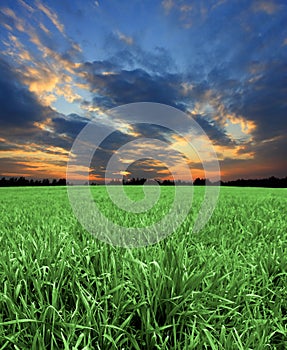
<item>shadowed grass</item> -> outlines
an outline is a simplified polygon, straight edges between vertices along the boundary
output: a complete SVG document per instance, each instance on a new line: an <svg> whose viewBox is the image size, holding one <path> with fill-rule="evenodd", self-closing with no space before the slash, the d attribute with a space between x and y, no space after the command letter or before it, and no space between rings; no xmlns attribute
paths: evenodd
<svg viewBox="0 0 287 350"><path fill-rule="evenodd" d="M65 188L0 188L1 227L0 244L0 349L203 349L287 349L287 254L286 189L222 188L218 205L210 221L200 233L191 234L194 211L175 233L159 243L145 248L131 249L110 246L94 238L77 223L69 204ZM194 209L199 207L202 188L195 188ZM95 187L95 195L106 203L104 188ZM131 197L137 189L130 187ZM171 189L166 187L164 197Z"/></svg>

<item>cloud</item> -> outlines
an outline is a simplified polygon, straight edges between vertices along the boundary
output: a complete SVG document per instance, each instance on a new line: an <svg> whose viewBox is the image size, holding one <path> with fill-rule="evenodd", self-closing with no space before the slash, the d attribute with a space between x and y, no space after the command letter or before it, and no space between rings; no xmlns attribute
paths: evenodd
<svg viewBox="0 0 287 350"><path fill-rule="evenodd" d="M134 135L123 133L119 131L116 131L110 134L101 144L94 155L91 166L93 174L102 180L106 175L106 168L111 156L115 157L116 161L113 168L114 170L112 178L122 178L123 172L127 169L131 176L152 178L166 176L170 172L166 170L166 166L160 160L167 160L171 163L172 162L174 169L180 164L181 158L179 153L168 147L172 142L163 136L166 130L157 126L152 126L153 134L148 133L148 135L144 134L147 130L147 127L139 124L135 127L137 131L142 130L143 134L136 135L142 137L148 136L147 137L151 141L146 141L145 144L140 143ZM127 149L117 151L131 141L134 141L133 145ZM165 141L165 146L159 145L158 142L153 140L153 136L158 140ZM147 158L148 150L152 150L152 155L153 159Z"/></svg>
<svg viewBox="0 0 287 350"><path fill-rule="evenodd" d="M253 4L253 10L256 12L263 12L269 15L272 15L276 13L280 9L280 5L279 4L275 2L270 0L269 1L255 0Z"/></svg>
<svg viewBox="0 0 287 350"><path fill-rule="evenodd" d="M242 103L240 104L233 103L230 107L234 112L242 115L255 122L257 126L256 130L254 132L255 140L260 141L272 137L277 136L287 131L286 114L286 110L287 106L286 102L287 70L287 66L285 62L277 61L271 61L265 66L265 70L261 72L260 76L255 80L245 84L245 88L242 92Z"/></svg>
<svg viewBox="0 0 287 350"><path fill-rule="evenodd" d="M124 42L124 43L128 45L132 45L133 43L134 42L132 37L130 36L125 35L121 32L120 31L116 31L116 33L119 39Z"/></svg>
<svg viewBox="0 0 287 350"><path fill-rule="evenodd" d="M45 34L50 35L51 35L51 33L43 23L42 22L39 24L41 29L42 29Z"/></svg>
<svg viewBox="0 0 287 350"><path fill-rule="evenodd" d="M41 153L22 152L22 156L17 156L17 152L13 152L13 157L9 158L0 157L0 172L1 176L9 177L10 176L14 177L18 177L22 176L36 178L61 178L64 176L66 167L66 159L59 160L59 156L54 154L49 157L45 152Z"/></svg>
<svg viewBox="0 0 287 350"><path fill-rule="evenodd" d="M104 47L109 53L109 58L104 61L106 62L108 61L119 67L127 69L132 69L139 68L149 71L147 72L160 73L173 72L177 71L177 67L175 62L170 53L165 47L159 46L154 47L152 51L143 50L141 46L133 38L133 45L128 45L129 47L121 40L120 41L119 37L113 32L107 35Z"/></svg>
<svg viewBox="0 0 287 350"><path fill-rule="evenodd" d="M41 16L33 16L33 21L26 21L24 16L19 16L10 8L1 8L3 21L7 25L11 24L11 31L14 33L7 33L8 40L4 42L7 49L2 53L13 60L14 66L17 66L22 82L29 87L29 90L33 92L44 105L50 106L57 100L59 96L63 96L68 103L81 102L81 97L75 90L75 80L77 80L76 68L78 64L77 60L81 58L81 46L64 33L64 27L60 22L56 13L37 0L36 7L33 11L42 12L47 16L60 31L60 35L53 31L49 31L44 22ZM31 17L31 11L21 0L22 9ZM27 36L22 36L19 32L27 34ZM34 43L35 47L31 47L30 43ZM58 50L60 44L62 49Z"/></svg>
<svg viewBox="0 0 287 350"><path fill-rule="evenodd" d="M111 29L103 49L103 60L85 62L79 45L67 35L58 15L50 7L38 1L32 6L23 0L18 0L22 4L18 14L13 8L1 8L1 23L8 31L3 39L6 51L2 53L7 61L1 60L0 67L2 73L0 77L1 103L0 119L3 126L0 137L6 140L2 148L13 149L12 138L16 135L21 146L30 140L40 146L49 145L68 150L74 138L91 117L107 126L113 123L112 117L104 115L106 110L126 103L148 101L170 105L187 113L189 118L194 118L203 128L214 143L226 168L231 167L229 158L240 158L240 165L249 164L246 158L250 157L259 166L274 159L275 171L281 171L280 164L284 164L286 144L281 137L287 131L286 120L286 34L282 29L287 21L284 1L245 1L234 4L223 0L194 2L164 0L161 5L167 16L163 22L176 27L175 36L179 41L169 40L169 48L161 47L143 49L136 35ZM149 135L164 140L171 136L163 130L136 126L126 134L118 135L105 144L105 156L110 155L114 147L119 146L121 137L125 141L138 135ZM162 115L159 120L163 125L167 120L187 134L190 121L187 117L181 124L170 115ZM70 114L64 115L56 112L51 106L60 106L64 99L64 105L71 105L71 111L76 105L78 114L82 111L87 118ZM62 5L75 14L78 10L67 4ZM90 7L82 12L82 21L92 6L92 1ZM188 31L183 31L179 26L189 27ZM82 98L80 89L85 90ZM54 147L50 152L57 152Z"/></svg>
<svg viewBox="0 0 287 350"><path fill-rule="evenodd" d="M175 5L173 0L163 0L162 3L162 5L166 13L167 15Z"/></svg>
<svg viewBox="0 0 287 350"><path fill-rule="evenodd" d="M176 101L181 98L178 88L180 84L180 77L176 75L170 74L159 76L151 75L142 69L128 70L123 70L117 69L116 74L100 74L97 69L99 66L99 62L95 62L89 66L89 73L86 72L86 79L90 86L91 91L95 92L94 103L97 105L102 105L107 108L115 107L121 104L136 102L141 102L145 101L162 103L171 105L176 107L182 109L181 103Z"/></svg>
<svg viewBox="0 0 287 350"><path fill-rule="evenodd" d="M214 145L220 145L229 146L234 144L230 138L224 130L214 123L212 123L200 115L193 115L193 116L195 120L202 128L207 135L212 141Z"/></svg>
<svg viewBox="0 0 287 350"><path fill-rule="evenodd" d="M132 71L122 71L114 79L111 77L110 81L106 80L106 90L116 104L125 103L147 101L151 102L166 103L177 105L176 100L177 91L175 87L177 76L168 75L165 77L160 77L156 78L145 72L144 70L137 69ZM137 92L137 94L134 93L134 88Z"/></svg>
<svg viewBox="0 0 287 350"><path fill-rule="evenodd" d="M21 81L19 74L13 70L11 66L6 62L0 58L0 69L1 73L0 78L0 103L1 107L0 112L0 118L2 126L11 127L22 127L20 126L32 127L34 122L45 118L49 110L45 109L37 100L34 94L29 91Z"/></svg>
<svg viewBox="0 0 287 350"><path fill-rule="evenodd" d="M172 21L183 28L190 29L194 24L206 19L206 15L208 11L208 7L210 7L210 1L200 1L200 2L185 0L181 1L165 0L161 3L164 10L165 15L169 16ZM214 6L217 4L213 5Z"/></svg>
<svg viewBox="0 0 287 350"><path fill-rule="evenodd" d="M66 164L68 157L69 151L59 146L53 146L53 137L45 138L45 132L38 130L29 130L26 136L23 132L23 128L19 136L12 128L6 139L3 138L0 144L0 174L4 176L29 176L42 178L45 177L62 177L65 172ZM17 143L14 142L15 138L17 139Z"/></svg>
<svg viewBox="0 0 287 350"><path fill-rule="evenodd" d="M43 106L36 97L21 81L21 75L16 71L4 60L0 58L0 102L1 106L0 113L0 121L2 127L0 131L0 152L1 173L11 175L23 175L31 173L31 167L34 163L38 170L33 169L33 173L44 176L49 173L59 175L61 169L63 177L64 165L67 160L67 155L75 138L79 132L86 124L88 120L79 116L75 115L64 116L49 107ZM43 171L47 168L47 172Z"/></svg>
<svg viewBox="0 0 287 350"><path fill-rule="evenodd" d="M35 12L34 11L34 8L28 4L23 0L18 0L18 1L25 9L31 13Z"/></svg>
<svg viewBox="0 0 287 350"><path fill-rule="evenodd" d="M68 102L80 101L81 97L76 93L74 92L72 75L73 76L76 65L58 53L43 44L37 34L33 32L30 32L30 38L31 40L43 54L45 61L39 60L33 53L26 50L23 45L15 35L9 34L10 43L9 44L9 56L12 57L18 66L19 77L20 77L23 84L27 85L30 91L34 93L43 104L49 106L56 100L59 95L64 97Z"/></svg>
<svg viewBox="0 0 287 350"><path fill-rule="evenodd" d="M32 165L30 165L27 161L27 163L15 160L15 158L9 158L1 157L0 160L0 177L5 176L7 177L12 176L10 177L17 176L15 177L22 176L30 176L33 171L36 168Z"/></svg>
<svg viewBox="0 0 287 350"><path fill-rule="evenodd" d="M38 0L36 2L36 7L37 5L38 9L42 11L49 19L59 31L60 33L65 34L65 31L64 26L59 20L57 14L53 11L47 6L46 6Z"/></svg>
<svg viewBox="0 0 287 350"><path fill-rule="evenodd" d="M134 133L140 137L146 138L155 139L159 140L163 142L170 143L171 138L174 134L174 131L172 130L157 124L136 123L133 125L133 129ZM155 123L157 122L155 119Z"/></svg>
<svg viewBox="0 0 287 350"><path fill-rule="evenodd" d="M131 164L127 167L127 172L129 173L128 178L138 178L153 179L161 177L161 178L166 177L171 177L171 174L169 170L164 164L164 163L158 161L154 159L146 159L137 160L137 161ZM117 177L122 178L122 175Z"/></svg>
<svg viewBox="0 0 287 350"><path fill-rule="evenodd" d="M273 175L284 178L286 175L287 162L286 161L286 153L284 159L282 155L273 159L276 154L277 147L273 148L269 152L265 152L269 149L264 146L264 153L260 154L261 151L258 148L256 151L257 156L252 158L247 159L235 158L225 158L224 160L220 161L220 165L222 174L222 179L226 180L242 178L248 179L249 178L260 178L269 177ZM282 146L286 148L286 142Z"/></svg>
<svg viewBox="0 0 287 350"><path fill-rule="evenodd" d="M26 64L20 61L19 63L22 67L23 82L28 85L30 90L37 94L40 100L50 105L53 100L50 99L52 94L56 98L60 95L64 97L68 102L80 101L81 97L74 91L73 82L76 78L76 74L75 70L78 65L71 60L72 52L79 50L74 48L76 44L65 52L64 54L61 54L49 47L49 43L47 45L42 42L38 34L32 31L30 34L30 40L37 46L38 50L42 53L44 60L39 60L36 56L32 57L33 66ZM23 56L20 48L19 52L21 57Z"/></svg>
<svg viewBox="0 0 287 350"><path fill-rule="evenodd" d="M57 117L52 119L50 124L56 134L64 134L74 139L87 124L89 121L88 119L81 117L76 114L70 114L64 118L60 116Z"/></svg>
<svg viewBox="0 0 287 350"><path fill-rule="evenodd" d="M232 114L224 104L224 94L231 99L233 92L237 87L237 80L228 78L228 73L220 77L221 72L215 69L209 76L209 81L201 80L191 75L165 72L159 74L161 63L155 56L149 63L153 65L153 69L125 69L120 65L121 60L115 61L112 56L111 60L88 62L79 67L79 72L89 85L94 95L92 102L85 101L85 108L92 110L106 110L121 105L136 102L154 102L172 106L186 113L197 121L215 144L234 145L230 135L225 129L227 122L239 125L242 133L250 134L252 130L251 126L252 122L246 119L241 115ZM190 120L177 122L172 115L157 116L156 122L163 125L168 119L169 125L186 133L190 127ZM135 63L141 62L146 55L139 50L127 52L133 59ZM159 57L163 53L159 52ZM164 51L164 55L169 56Z"/></svg>
<svg viewBox="0 0 287 350"><path fill-rule="evenodd" d="M17 29L18 31L23 32L25 31L25 24L23 19L17 16L15 12L12 9L8 8L1 8L0 16L1 20L1 24L6 26L7 29L12 31L13 29Z"/></svg>

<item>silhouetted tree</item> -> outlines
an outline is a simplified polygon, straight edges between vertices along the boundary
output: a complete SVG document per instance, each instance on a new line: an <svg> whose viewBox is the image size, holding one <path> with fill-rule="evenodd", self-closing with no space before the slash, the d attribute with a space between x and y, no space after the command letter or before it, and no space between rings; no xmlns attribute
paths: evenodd
<svg viewBox="0 0 287 350"><path fill-rule="evenodd" d="M159 185L166 186L174 186L174 181L172 180L165 180Z"/></svg>
<svg viewBox="0 0 287 350"><path fill-rule="evenodd" d="M134 178L134 177L131 179L123 180L123 184L126 185L143 185L145 183L146 179L144 178Z"/></svg>
<svg viewBox="0 0 287 350"><path fill-rule="evenodd" d="M49 179L43 179L42 184L44 186L49 186L50 184L50 183Z"/></svg>
<svg viewBox="0 0 287 350"><path fill-rule="evenodd" d="M60 179L59 178L57 185L60 186L66 186L66 179L64 178Z"/></svg>
<svg viewBox="0 0 287 350"><path fill-rule="evenodd" d="M206 179L204 179L196 178L193 183L194 186L204 186L206 183Z"/></svg>

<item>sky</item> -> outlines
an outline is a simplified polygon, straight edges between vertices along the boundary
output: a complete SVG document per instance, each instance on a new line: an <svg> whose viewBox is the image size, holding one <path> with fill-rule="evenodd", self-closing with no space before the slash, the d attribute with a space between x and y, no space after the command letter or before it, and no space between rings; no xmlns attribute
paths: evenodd
<svg viewBox="0 0 287 350"><path fill-rule="evenodd" d="M116 121L108 112L112 108L135 102L154 102L171 106L185 113L188 120L192 119L200 125L212 143L220 165L222 179L277 177L287 177L287 4L285 0L202 0L194 1L180 0L146 1L87 0L76 1L4 0L0 4L0 176L21 176L36 178L65 178L67 163L72 145L79 132L91 121L97 125L99 131L119 128L108 137L94 155L91 171L92 179L102 181L108 161L118 148L140 137L150 138L150 145L138 142L135 150L121 154L122 167L116 175L143 176L154 178L170 178L170 170L162 161L145 159L143 149L155 148L154 138L184 148L182 141L172 130L167 130L157 124L150 126L138 124L126 129L125 115ZM189 126L171 113L164 116L169 125L176 125L188 140L192 132ZM174 161L174 167L180 169L182 160L179 153L158 145L158 150ZM198 159L189 159L189 165L193 178L206 175Z"/></svg>

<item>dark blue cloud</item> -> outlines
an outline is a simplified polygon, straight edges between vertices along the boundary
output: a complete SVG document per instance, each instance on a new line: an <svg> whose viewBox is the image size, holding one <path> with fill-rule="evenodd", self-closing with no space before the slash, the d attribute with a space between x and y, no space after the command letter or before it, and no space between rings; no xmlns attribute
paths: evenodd
<svg viewBox="0 0 287 350"><path fill-rule="evenodd" d="M225 131L220 128L216 123L212 122L200 115L193 116L196 121L201 127L210 139L212 140L213 144L220 145L230 146L234 146L235 144L228 136Z"/></svg>
<svg viewBox="0 0 287 350"><path fill-rule="evenodd" d="M152 159L147 159L143 158L138 160L131 164L127 167L127 171L131 174L129 174L129 178L138 178L153 179L158 178L161 176L171 176L171 174L168 169L163 163L156 161Z"/></svg>
<svg viewBox="0 0 287 350"><path fill-rule="evenodd" d="M262 70L258 72L258 76L254 77L254 81L247 81L241 86L242 90L240 95L240 100L236 100L236 95L234 96L233 103L229 105L230 111L243 116L247 119L254 121L257 126L257 128L254 133L257 141L273 138L287 132L287 121L286 117L287 109L287 104L286 100L287 92L287 65L284 61L276 60L264 64Z"/></svg>
<svg viewBox="0 0 287 350"><path fill-rule="evenodd" d="M57 117L52 119L52 124L53 128L57 134L65 134L73 138L74 139L87 124L90 121L86 118L80 117L79 115L75 114L71 114L65 117L66 118L59 116Z"/></svg>
<svg viewBox="0 0 287 350"><path fill-rule="evenodd" d="M40 105L35 96L22 84L19 76L8 63L0 58L0 72L1 70L0 79L0 120L3 127L32 127L34 122L43 119L49 110Z"/></svg>
<svg viewBox="0 0 287 350"><path fill-rule="evenodd" d="M182 110L184 107L181 101L183 98L180 93L179 89L181 81L182 81L179 75L174 74L156 75L152 75L141 69L129 70L121 70L109 75L95 74L90 74L86 77L90 85L91 91L96 91L96 95L94 98L94 104L109 108L124 104L138 102L154 102L161 103L173 106Z"/></svg>
<svg viewBox="0 0 287 350"><path fill-rule="evenodd" d="M69 150L72 144L72 141L86 124L88 120L77 115L73 114L65 116L50 108L41 105L34 94L21 82L21 78L4 59L0 59L0 117L1 126L0 135L11 142L6 146L1 142L1 149L18 149L17 145L14 146L15 140L19 145L23 144L36 143L40 145L51 145L63 148ZM36 127L35 122L44 123L51 118L50 126L54 129L54 132L49 132ZM62 138L61 134L69 135L70 139Z"/></svg>
<svg viewBox="0 0 287 350"><path fill-rule="evenodd" d="M92 172L102 177L104 177L107 164L114 151L125 145L129 142L136 140L138 136L140 137L160 140L167 143L171 144L171 143L168 137L172 135L173 131L158 125L147 124L143 123L137 123L133 125L133 130L140 135L136 136L123 133L118 130L113 132L102 142L97 150L94 155L92 162L90 167L94 169ZM156 166L153 161L142 161L138 161L129 167L129 169L135 177L147 177L148 173L152 178L157 177L158 171L166 168L163 166Z"/></svg>

